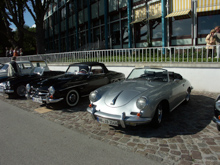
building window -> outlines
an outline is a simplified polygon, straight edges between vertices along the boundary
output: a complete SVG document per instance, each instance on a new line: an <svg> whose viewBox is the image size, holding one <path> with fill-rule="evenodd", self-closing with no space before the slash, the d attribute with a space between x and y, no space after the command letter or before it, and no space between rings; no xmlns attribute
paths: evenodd
<svg viewBox="0 0 220 165"><path fill-rule="evenodd" d="M147 30L148 32L147 24L142 23L138 23L136 24L135 25L135 38L136 42L147 41Z"/></svg>
<svg viewBox="0 0 220 165"><path fill-rule="evenodd" d="M150 20L150 22L151 36L152 40L157 39L162 39L162 29L161 18L158 19L152 20Z"/></svg>
<svg viewBox="0 0 220 165"><path fill-rule="evenodd" d="M129 39L128 41L128 20L123 20L122 23L122 42L123 44L128 43Z"/></svg>
<svg viewBox="0 0 220 165"><path fill-rule="evenodd" d="M215 28L215 27L220 25L220 14L216 15L202 16L200 16L198 18L198 35L205 35L209 34L211 30Z"/></svg>
<svg viewBox="0 0 220 165"><path fill-rule="evenodd" d="M190 18L186 19L176 20L173 18L172 19L172 26L171 37L176 37L191 36L191 27L192 19Z"/></svg>
<svg viewBox="0 0 220 165"><path fill-rule="evenodd" d="M111 26L111 37L112 45L120 45L120 33L119 22L115 23L112 23Z"/></svg>

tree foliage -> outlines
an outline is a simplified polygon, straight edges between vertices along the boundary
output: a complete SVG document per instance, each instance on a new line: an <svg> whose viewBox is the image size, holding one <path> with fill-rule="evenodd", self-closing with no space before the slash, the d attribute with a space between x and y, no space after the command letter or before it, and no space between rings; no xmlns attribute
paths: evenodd
<svg viewBox="0 0 220 165"><path fill-rule="evenodd" d="M23 45L24 35L24 34L28 34L34 36L36 39L37 54L43 54L45 51L45 45L44 38L45 40L44 21L44 17L49 8L49 6L52 0L43 0L45 1L39 0L4 0L0 2L1 4L2 2L2 7L1 12L3 16L4 20L4 24L7 29L7 36L10 42L14 45L22 43ZM35 22L36 26L36 31L30 31L29 29L25 28L24 12L25 10L29 12L33 18ZM17 27L18 32L17 36L18 36L17 40L22 40L17 42L16 41L13 36L13 34L10 28L10 27L11 22L12 23Z"/></svg>

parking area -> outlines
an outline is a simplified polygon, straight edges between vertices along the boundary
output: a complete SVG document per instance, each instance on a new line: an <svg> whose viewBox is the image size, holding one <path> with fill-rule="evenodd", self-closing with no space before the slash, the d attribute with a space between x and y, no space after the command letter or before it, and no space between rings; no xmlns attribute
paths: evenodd
<svg viewBox="0 0 220 165"><path fill-rule="evenodd" d="M27 99L8 99L6 95L0 96L0 99L13 105L40 116L46 119L64 126L70 129L78 131L82 133L82 136L88 136L123 149L131 152L135 152L144 156L147 158L155 160L164 164L182 164L186 165L191 164L195 164L220 165L220 132L218 132L215 124L212 120L213 114L213 109L214 101L218 94L217 93L199 92L192 91L191 100L188 104L182 104L174 111L166 119L161 127L157 129L152 128L150 125L144 125L133 127L127 127L126 129L119 127L113 127L99 123L91 118L90 114L86 111L89 101L87 97L83 98L77 107L72 108L64 107L61 105L57 104L52 107L45 107L45 106Z"/></svg>

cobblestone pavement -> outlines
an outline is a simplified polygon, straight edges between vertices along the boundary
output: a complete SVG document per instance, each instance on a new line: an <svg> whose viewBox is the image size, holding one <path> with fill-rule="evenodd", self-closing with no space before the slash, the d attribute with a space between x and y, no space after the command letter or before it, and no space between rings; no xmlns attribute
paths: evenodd
<svg viewBox="0 0 220 165"><path fill-rule="evenodd" d="M199 164L216 165L220 165L220 132L218 132L215 124L212 120L213 114L213 109L214 101L218 94L217 93L197 92L193 91L191 96L191 100L187 105L182 104L174 111L170 115L160 128L156 129L151 128L150 125L145 125L133 127L128 127L124 129L120 127L113 127L106 125L102 125L92 119L89 113L87 113L86 108L89 103L88 98L83 98L77 107L72 108L62 107L64 105L56 105L47 108L40 104L24 99L9 99L4 95L0 97L4 101L28 111L39 115L44 118L64 126L70 129L78 131L88 136L129 151L138 153L148 158L159 162L162 164L195 165ZM38 110L43 108L45 110L51 109L51 111L42 113Z"/></svg>

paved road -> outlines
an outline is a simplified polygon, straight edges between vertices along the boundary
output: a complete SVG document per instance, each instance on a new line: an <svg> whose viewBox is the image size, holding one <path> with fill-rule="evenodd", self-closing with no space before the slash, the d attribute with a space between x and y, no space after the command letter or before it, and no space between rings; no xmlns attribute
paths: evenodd
<svg viewBox="0 0 220 165"><path fill-rule="evenodd" d="M65 164L72 164L76 165L89 164L137 164L154 164L156 163L134 153L128 152L89 137L50 121L44 119L32 113L28 112L4 102L0 100L0 148L0 165L25 165L44 164L48 165Z"/></svg>
<svg viewBox="0 0 220 165"><path fill-rule="evenodd" d="M181 105L174 111L170 115L160 128L155 130L148 125L133 127L128 127L124 129L120 127L113 127L106 125L100 124L92 119L90 114L85 111L89 103L88 98L82 99L77 107L72 108L64 107L61 105L56 105L47 108L44 106L25 99L8 99L5 95L4 97L0 96L0 100L21 108L21 109L55 123L67 128L71 131L80 133L83 138L100 140L106 145L112 146L138 154L145 158L148 158L161 164L190 165L204 164L211 165L220 165L220 132L217 131L215 123L212 122L214 100L218 94L214 93L200 92L192 91L191 101L186 105Z"/></svg>

